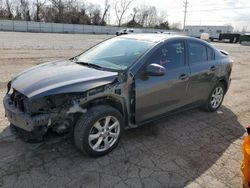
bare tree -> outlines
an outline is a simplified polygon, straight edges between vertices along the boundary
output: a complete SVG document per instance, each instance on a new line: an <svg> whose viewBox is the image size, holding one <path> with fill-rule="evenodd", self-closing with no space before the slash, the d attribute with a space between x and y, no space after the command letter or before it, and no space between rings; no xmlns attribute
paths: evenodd
<svg viewBox="0 0 250 188"><path fill-rule="evenodd" d="M111 1L115 12L115 17L117 21L118 26L122 25L126 16L126 14L129 10L134 0L105 0L103 9L97 4L91 3L91 0L0 0L0 17L10 19L31 20L38 21L42 20L48 22L62 23L85 24L102 25L106 25L106 21L110 11ZM134 7L133 10L129 16L128 22L126 24L130 27L161 27L168 28L168 23L166 19L166 12L157 12L156 6L147 6L145 5L140 7Z"/></svg>
<svg viewBox="0 0 250 188"><path fill-rule="evenodd" d="M106 25L106 20L105 22L106 16L110 8L109 0L105 0L105 2L104 11L102 16L101 23L99 24L104 25Z"/></svg>
<svg viewBox="0 0 250 188"><path fill-rule="evenodd" d="M79 15L80 13L79 18L79 24L85 24L90 25L91 23L91 21L87 13L87 7L85 3L81 6L80 12Z"/></svg>
<svg viewBox="0 0 250 188"><path fill-rule="evenodd" d="M5 9L3 0L0 0L0 17L5 17L6 15L6 9Z"/></svg>
<svg viewBox="0 0 250 188"><path fill-rule="evenodd" d="M16 1L13 3L13 7L15 7L13 11L13 16L14 14L13 18L16 20L22 20L23 19L22 16L21 7L20 9L21 5L20 7L20 1L18 1L20 0Z"/></svg>
<svg viewBox="0 0 250 188"><path fill-rule="evenodd" d="M134 7L133 10L133 14L131 15L132 17L132 21L135 22L137 20L135 20L138 12L141 11L139 9Z"/></svg>
<svg viewBox="0 0 250 188"><path fill-rule="evenodd" d="M64 0L50 0L52 4L53 9L57 10L56 11L56 14L54 20L55 22L59 22L59 23L63 22L64 18L64 10L65 12L67 2Z"/></svg>
<svg viewBox="0 0 250 188"><path fill-rule="evenodd" d="M20 9L22 17L24 20L29 21L31 20L30 13L29 1L27 0L20 0Z"/></svg>
<svg viewBox="0 0 250 188"><path fill-rule="evenodd" d="M63 22L66 23L78 24L80 20L80 5L78 1L70 1L72 2L68 2L65 7L64 16Z"/></svg>
<svg viewBox="0 0 250 188"><path fill-rule="evenodd" d="M142 27L139 22L138 22L136 18L137 17L137 13L141 10L137 8L133 8L133 12L131 13L130 18L133 18L129 20L126 24L127 27Z"/></svg>
<svg viewBox="0 0 250 188"><path fill-rule="evenodd" d="M93 15L91 18L91 23L94 25L100 25L101 21L101 15L100 17L101 10L97 8L95 10L94 8Z"/></svg>
<svg viewBox="0 0 250 188"><path fill-rule="evenodd" d="M141 7L137 17L138 21L142 26L147 27L152 27L152 26L157 24L157 11L155 7L153 6L145 6L145 5Z"/></svg>
<svg viewBox="0 0 250 188"><path fill-rule="evenodd" d="M34 4L35 8L35 15L34 20L36 21L40 21L40 16L41 10L44 5L46 2L46 0L36 0Z"/></svg>
<svg viewBox="0 0 250 188"><path fill-rule="evenodd" d="M180 30L181 28L181 23L179 22L175 22L171 24L170 27L171 29L176 30Z"/></svg>
<svg viewBox="0 0 250 188"><path fill-rule="evenodd" d="M160 14L158 14L158 24L166 22L167 18L167 15L165 11L160 11Z"/></svg>
<svg viewBox="0 0 250 188"><path fill-rule="evenodd" d="M138 14L137 12L136 18L139 24L143 26L147 25L145 24L148 16L148 7L144 5L143 5L139 8L137 8Z"/></svg>
<svg viewBox="0 0 250 188"><path fill-rule="evenodd" d="M12 7L12 2L10 0L6 0L6 4L7 14L8 19L12 19L13 18Z"/></svg>
<svg viewBox="0 0 250 188"><path fill-rule="evenodd" d="M88 3L87 9L86 10L89 17L91 21L91 24L96 25L100 25L101 21L101 7L98 5L92 3Z"/></svg>
<svg viewBox="0 0 250 188"><path fill-rule="evenodd" d="M54 18L56 13L52 6L44 6L42 7L40 13L41 11L41 15L40 17L41 21L48 22L55 22Z"/></svg>
<svg viewBox="0 0 250 188"><path fill-rule="evenodd" d="M146 26L149 27L153 27L158 24L158 18L157 11L155 6L150 6L148 10L148 13L146 21Z"/></svg>
<svg viewBox="0 0 250 188"><path fill-rule="evenodd" d="M123 17L125 13L129 8L129 7L134 0L115 0L114 4L115 14L118 22L118 26L120 27L122 22Z"/></svg>

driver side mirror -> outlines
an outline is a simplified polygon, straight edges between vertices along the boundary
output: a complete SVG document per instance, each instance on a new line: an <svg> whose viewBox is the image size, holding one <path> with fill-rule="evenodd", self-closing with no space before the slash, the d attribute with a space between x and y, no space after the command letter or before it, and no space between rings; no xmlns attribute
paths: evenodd
<svg viewBox="0 0 250 188"><path fill-rule="evenodd" d="M149 64L146 69L146 71L145 69L146 75L153 76L161 76L165 75L166 71L165 67L162 66L158 64L156 64L152 63L154 64Z"/></svg>

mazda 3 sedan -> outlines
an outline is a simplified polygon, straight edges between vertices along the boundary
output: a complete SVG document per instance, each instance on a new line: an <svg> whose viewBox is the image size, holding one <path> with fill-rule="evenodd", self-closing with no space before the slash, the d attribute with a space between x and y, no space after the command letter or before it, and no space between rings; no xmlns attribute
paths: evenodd
<svg viewBox="0 0 250 188"><path fill-rule="evenodd" d="M136 127L153 121L178 110L193 107L203 106L208 112L214 112L221 106L224 96L229 88L232 63L228 53L218 49L206 42L198 39L183 36L159 34L132 34L112 38L100 43L77 56L67 60L51 62L39 65L24 71L13 78L8 84L8 91L3 101L6 115L11 125L23 139L41 141L46 132L50 129L60 134L72 132L76 146L82 151L92 156L100 156L108 153L116 147L121 137L123 130Z"/></svg>

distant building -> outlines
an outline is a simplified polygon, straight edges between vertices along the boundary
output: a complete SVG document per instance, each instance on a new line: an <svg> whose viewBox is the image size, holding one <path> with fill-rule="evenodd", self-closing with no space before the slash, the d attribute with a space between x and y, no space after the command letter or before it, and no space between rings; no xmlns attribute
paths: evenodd
<svg viewBox="0 0 250 188"><path fill-rule="evenodd" d="M185 33L191 36L195 37L200 38L201 34L204 33L208 33L210 37L211 40L215 39L219 39L220 32L221 33L232 33L233 31L233 27L231 26L186 26L185 29Z"/></svg>

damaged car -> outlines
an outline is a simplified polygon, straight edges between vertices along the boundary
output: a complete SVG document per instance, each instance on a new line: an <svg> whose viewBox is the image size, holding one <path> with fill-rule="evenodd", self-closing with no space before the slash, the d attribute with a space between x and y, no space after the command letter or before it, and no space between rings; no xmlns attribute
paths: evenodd
<svg viewBox="0 0 250 188"><path fill-rule="evenodd" d="M177 111L192 107L203 107L210 112L216 111L220 106L229 87L232 67L232 61L227 53L218 49L206 42L198 39L182 36L158 34L132 34L112 38L98 44L79 55L70 59L41 64L24 71L13 78L7 85L7 93L3 101L6 115L12 127L23 133L23 137L30 139L42 140L46 132L50 129L59 134L72 132L76 147L82 151L92 156L100 156L108 153L117 146L121 137L123 130L140 126L148 123Z"/></svg>

